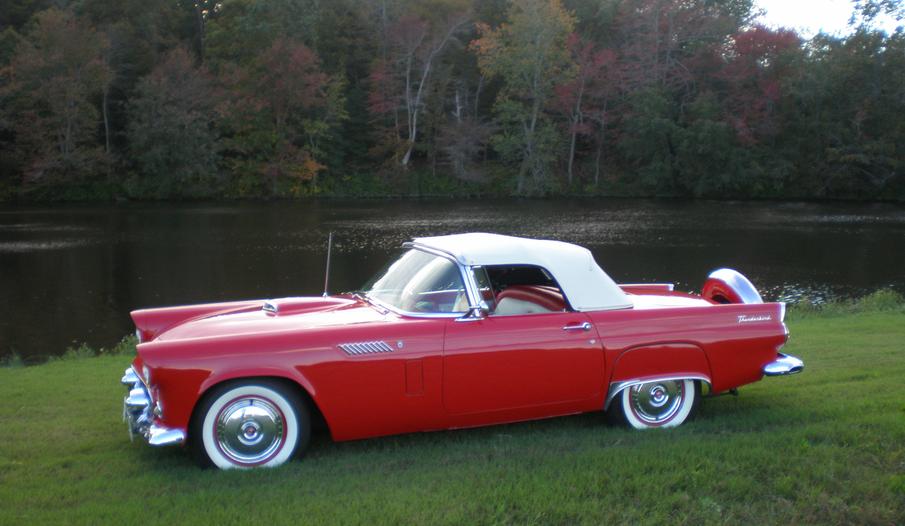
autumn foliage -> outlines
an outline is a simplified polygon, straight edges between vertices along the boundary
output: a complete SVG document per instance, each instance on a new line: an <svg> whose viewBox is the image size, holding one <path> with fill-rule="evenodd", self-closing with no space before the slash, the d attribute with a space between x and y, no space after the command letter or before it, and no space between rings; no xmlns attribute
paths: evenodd
<svg viewBox="0 0 905 526"><path fill-rule="evenodd" d="M99 98L106 90L113 74L105 59L109 46L106 37L81 22L70 12L52 9L35 14L32 38L19 41L11 61L5 69L4 104L6 113L16 137L17 155L22 161L22 174L26 183L57 182L62 180L86 177L101 169L104 160L104 151L96 136L101 122L101 109L97 103Z"/></svg>
<svg viewBox="0 0 905 526"><path fill-rule="evenodd" d="M878 15L905 16L899 1L863 0L852 4L853 24L849 35L805 38L790 30L759 25L751 2L734 0L332 0L227 0L223 2L169 0L81 0L52 4L42 0L17 0L0 33L0 199L102 199L414 194L520 195L591 194L732 197L905 198L905 33L884 34L872 26Z"/></svg>

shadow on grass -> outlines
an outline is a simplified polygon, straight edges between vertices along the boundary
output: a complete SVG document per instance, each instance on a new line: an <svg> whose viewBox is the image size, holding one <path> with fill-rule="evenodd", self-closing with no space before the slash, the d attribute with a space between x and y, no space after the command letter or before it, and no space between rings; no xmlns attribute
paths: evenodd
<svg viewBox="0 0 905 526"><path fill-rule="evenodd" d="M820 418L815 412L790 411L780 396L765 396L761 393L740 399L746 395L705 398L694 418L677 429L639 431L608 422L605 413L599 412L557 417L539 420L462 429L412 433L340 442L334 442L327 430L315 431L307 450L301 459L297 458L289 465L361 463L372 457L377 462L375 469L388 470L395 462L408 467L414 462L449 462L451 458L462 460L493 456L495 452L528 449L560 454L593 446L597 448L642 446L654 442L699 434L707 436L743 435L753 432L787 429ZM187 448L149 448L144 446L137 459L145 469L167 471L173 469L198 469Z"/></svg>

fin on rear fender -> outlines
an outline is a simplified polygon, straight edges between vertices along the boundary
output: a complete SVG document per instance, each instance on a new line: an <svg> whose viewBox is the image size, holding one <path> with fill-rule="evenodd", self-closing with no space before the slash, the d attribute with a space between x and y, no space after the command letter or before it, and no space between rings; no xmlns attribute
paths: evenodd
<svg viewBox="0 0 905 526"><path fill-rule="evenodd" d="M732 303L755 304L763 303L763 299L752 283L743 275L735 270L727 268L721 268L710 273L702 288L701 296L717 303Z"/></svg>

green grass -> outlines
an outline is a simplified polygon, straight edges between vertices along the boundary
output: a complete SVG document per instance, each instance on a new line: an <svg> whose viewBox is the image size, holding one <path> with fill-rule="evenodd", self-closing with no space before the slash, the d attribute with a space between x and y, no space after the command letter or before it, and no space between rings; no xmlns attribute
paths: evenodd
<svg viewBox="0 0 905 526"><path fill-rule="evenodd" d="M131 357L120 355L58 360L34 367L0 368L0 524L275 523L308 524L560 524L595 523L746 524L905 524L905 313L900 306L866 312L835 310L791 317L792 340L785 349L805 360L807 370L799 376L769 379L741 389L740 395L705 400L697 419L673 431L634 432L606 425L601 413L471 430L410 435L338 444L316 437L306 457L276 470L225 472L197 469L180 448L154 449L129 440L119 417L123 390L117 381Z"/></svg>

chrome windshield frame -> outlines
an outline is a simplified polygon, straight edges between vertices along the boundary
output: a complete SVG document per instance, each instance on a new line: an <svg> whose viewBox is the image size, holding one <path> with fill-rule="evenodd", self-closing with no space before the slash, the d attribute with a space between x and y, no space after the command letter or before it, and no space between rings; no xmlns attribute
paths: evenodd
<svg viewBox="0 0 905 526"><path fill-rule="evenodd" d="M416 312L406 311L377 299L364 291L364 295L368 300L381 307L400 316L417 318L438 319L456 319L468 317L477 304L475 298L477 297L476 286L473 282L473 276L470 276L466 266L462 265L453 255L444 251L422 246L411 242L407 242L402 244L402 248L412 249L446 259L453 263L458 269L461 278L465 287L466 295L469 302L468 308L465 312L433 313Z"/></svg>

